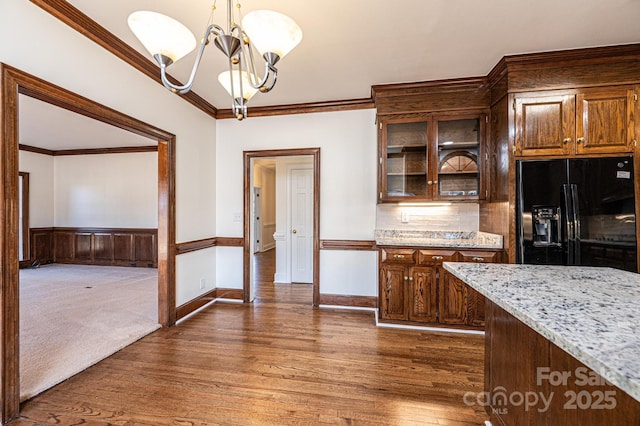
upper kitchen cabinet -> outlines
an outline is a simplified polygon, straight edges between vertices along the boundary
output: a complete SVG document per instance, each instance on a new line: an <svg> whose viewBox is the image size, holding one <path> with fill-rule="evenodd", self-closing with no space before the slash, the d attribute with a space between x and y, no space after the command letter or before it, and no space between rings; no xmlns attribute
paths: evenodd
<svg viewBox="0 0 640 426"><path fill-rule="evenodd" d="M431 195L431 183L428 179L429 161L428 136L431 125L430 120L425 117L417 117L412 119L393 119L380 122L380 139L382 143L380 150L381 154L380 161L381 175L380 190L380 198L392 200L410 198L430 199Z"/></svg>
<svg viewBox="0 0 640 426"><path fill-rule="evenodd" d="M484 199L486 195L485 172L485 145L487 138L487 125L489 94L485 77L416 83L373 86L372 91L377 110L379 145L378 202L463 201L475 201Z"/></svg>
<svg viewBox="0 0 640 426"><path fill-rule="evenodd" d="M381 119L379 127L380 135L380 185L379 198L381 202L451 200L478 200L484 183L483 178L482 145L484 141L486 115L481 113L471 114L441 116L436 114L428 114L411 117Z"/></svg>
<svg viewBox="0 0 640 426"><path fill-rule="evenodd" d="M484 166L486 162L482 161L482 148L484 144L485 124L488 117L484 114L478 114L467 116L460 116L455 118L435 119L436 150L437 154L436 169L433 182L436 199L441 200L470 199L478 199L484 182L483 175Z"/></svg>
<svg viewBox="0 0 640 426"><path fill-rule="evenodd" d="M637 97L633 86L615 86L609 87L583 89L552 94L542 92L530 95L515 95L515 155L520 156L572 156L577 155L627 153L633 152L635 142L634 121L634 109Z"/></svg>

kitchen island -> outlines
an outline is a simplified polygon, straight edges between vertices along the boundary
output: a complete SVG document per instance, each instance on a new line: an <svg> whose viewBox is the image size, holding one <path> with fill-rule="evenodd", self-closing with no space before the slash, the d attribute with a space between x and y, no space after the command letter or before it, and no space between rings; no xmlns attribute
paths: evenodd
<svg viewBox="0 0 640 426"><path fill-rule="evenodd" d="M524 265L456 263L445 262L443 268L486 297L485 393L474 399L469 395L464 402L486 405L494 425L556 424L561 425L615 425L640 424L640 275L608 268Z"/></svg>

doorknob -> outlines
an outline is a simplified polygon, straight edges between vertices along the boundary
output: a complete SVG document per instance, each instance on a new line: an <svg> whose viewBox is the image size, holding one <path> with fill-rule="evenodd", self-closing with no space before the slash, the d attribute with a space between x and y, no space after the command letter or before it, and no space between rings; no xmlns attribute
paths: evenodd
<svg viewBox="0 0 640 426"><path fill-rule="evenodd" d="M293 234L296 234L297 232L296 228L295 230L294 228L292 231Z"/></svg>

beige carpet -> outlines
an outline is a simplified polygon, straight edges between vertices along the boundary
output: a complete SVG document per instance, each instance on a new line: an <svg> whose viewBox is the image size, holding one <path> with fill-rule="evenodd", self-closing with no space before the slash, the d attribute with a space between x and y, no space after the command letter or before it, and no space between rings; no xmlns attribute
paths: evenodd
<svg viewBox="0 0 640 426"><path fill-rule="evenodd" d="M21 401L28 399L98 362L160 327L157 322L157 269L52 264L20 271L20 389Z"/></svg>

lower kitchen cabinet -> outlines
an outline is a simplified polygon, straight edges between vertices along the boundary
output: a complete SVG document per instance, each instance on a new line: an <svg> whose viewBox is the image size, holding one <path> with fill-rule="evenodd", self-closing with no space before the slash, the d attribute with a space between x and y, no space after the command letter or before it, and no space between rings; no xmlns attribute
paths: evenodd
<svg viewBox="0 0 640 426"><path fill-rule="evenodd" d="M497 262L501 261L502 251L473 250L469 249L463 250L399 247L380 247L380 266L379 313L381 321L465 327L480 328L484 327L484 297L455 277L447 273L442 267L442 262L450 261Z"/></svg>

